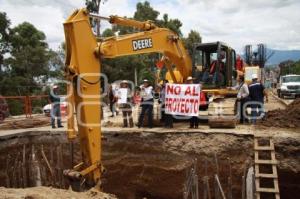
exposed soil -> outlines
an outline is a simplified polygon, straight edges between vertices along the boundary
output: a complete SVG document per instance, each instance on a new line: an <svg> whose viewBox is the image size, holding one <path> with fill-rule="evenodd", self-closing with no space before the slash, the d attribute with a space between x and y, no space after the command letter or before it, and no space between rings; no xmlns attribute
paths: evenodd
<svg viewBox="0 0 300 199"><path fill-rule="evenodd" d="M48 126L50 125L50 118L45 116L41 116L39 117L25 118L13 120L9 121L10 120L3 122L5 123L0 124L0 130L18 129L35 128L35 127Z"/></svg>
<svg viewBox="0 0 300 199"><path fill-rule="evenodd" d="M12 199L117 199L116 197L110 194L103 193L95 189L92 189L86 192L73 192L72 190L60 189L53 188L49 187L37 187L22 189L11 189L13 188L8 189L3 187L0 187L0 196L1 198Z"/></svg>
<svg viewBox="0 0 300 199"><path fill-rule="evenodd" d="M253 160L253 137L249 135L238 135L217 133L185 132L162 132L158 133L142 132L126 132L121 133L111 132L104 134L102 157L104 166L106 170L102 178L103 192L114 194L123 199L183 199L184 186L187 181L187 173L197 158L196 167L199 183L199 193L201 198L203 194L203 182L204 176L208 176L211 193L214 197L214 176L217 172L226 195L230 193L231 186L233 198L241 198L242 175L248 167L245 162ZM41 185L62 188L68 188L68 184L62 177L62 170L71 167L70 148L64 133L31 132L24 135L13 136L0 140L0 186L13 187L29 187L36 186L37 179L32 168L32 147L33 145L41 173ZM300 141L297 137L291 138L275 137L276 155L280 162L278 169L281 198L294 199L300 187L300 166L299 147ZM42 147L54 171L54 176L51 175L41 153ZM75 163L79 162L80 156L79 145L75 142ZM25 173L22 168L24 145L26 154ZM229 177L233 181L230 187ZM26 177L24 182L24 172ZM217 157L217 165L215 157Z"/></svg>
<svg viewBox="0 0 300 199"><path fill-rule="evenodd" d="M269 111L265 120L259 122L261 123L258 124L268 127L275 127L296 128L300 128L300 100L299 98L295 100L290 104L283 110L280 109Z"/></svg>

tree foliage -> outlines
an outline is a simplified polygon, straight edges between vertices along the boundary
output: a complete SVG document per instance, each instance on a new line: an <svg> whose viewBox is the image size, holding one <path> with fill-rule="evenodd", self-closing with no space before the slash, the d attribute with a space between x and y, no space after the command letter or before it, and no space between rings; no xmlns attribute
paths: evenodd
<svg viewBox="0 0 300 199"><path fill-rule="evenodd" d="M195 43L201 43L202 41L202 37L201 39L200 33L194 30L191 30L188 35L188 37L183 39L186 49L188 49L190 55L192 55L192 53L193 47Z"/></svg>
<svg viewBox="0 0 300 199"><path fill-rule="evenodd" d="M2 72L2 68L4 60L4 54L8 52L9 52L9 30L10 22L7 17L5 12L0 12L0 75Z"/></svg>
<svg viewBox="0 0 300 199"><path fill-rule="evenodd" d="M45 34L37 29L31 24L27 22L25 22L9 30L8 37L10 38L8 39L10 47L8 51L9 55L3 62L4 67L3 72L1 75L1 84L0 91L2 95L31 95L35 93L40 91L39 85L46 82L49 76L49 60L50 56L48 46L46 39ZM2 51L1 54L3 56Z"/></svg>
<svg viewBox="0 0 300 199"><path fill-rule="evenodd" d="M280 70L280 74L282 75L295 74L300 75L300 60L296 61L289 60L282 62L279 64Z"/></svg>
<svg viewBox="0 0 300 199"><path fill-rule="evenodd" d="M110 83L116 80L123 79L134 80L134 71L137 71L138 82L140 82L143 78L154 79L155 65L156 61L161 57L158 53L153 53L145 55L135 55L123 57L112 59L106 59L102 60L102 72L108 76ZM162 19L159 19L160 12L156 10L152 7L148 1L136 3L136 10L133 15L133 19L140 21L145 21L149 20L152 21L160 27L164 27L169 29L176 33L181 37L182 37L181 29L182 25L181 21L177 19L170 19L167 13L163 15ZM139 31L132 27L121 26L117 25L113 25L113 27L108 29L104 30L101 36L104 37L108 37L113 36L116 32L120 35L130 34ZM90 11L94 11L94 10L87 7ZM191 41L195 39L192 38L187 41ZM194 34L191 35L194 37Z"/></svg>

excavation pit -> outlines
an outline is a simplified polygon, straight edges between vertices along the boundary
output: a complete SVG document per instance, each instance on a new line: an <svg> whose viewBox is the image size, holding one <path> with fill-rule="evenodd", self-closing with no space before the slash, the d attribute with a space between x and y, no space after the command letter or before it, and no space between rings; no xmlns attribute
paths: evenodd
<svg viewBox="0 0 300 199"><path fill-rule="evenodd" d="M220 183L226 195L232 194L232 198L242 198L242 176L247 175L247 171L253 162L253 136L227 133L195 132L182 131L178 132L161 132L121 131L111 131L103 131L102 150L103 163L106 170L102 177L102 187L104 192L114 194L123 199L182 199L184 194L186 185L190 178L190 172L194 168L198 181L199 198L203 198L204 192L207 188L207 180L209 186L210 194L214 199L216 185L215 180L215 174L219 176ZM39 186L50 186L58 188L68 188L68 183L62 175L62 170L72 167L71 148L64 132L43 131L39 133L35 131L0 137L0 186L19 188ZM300 158L299 139L275 137L276 156L279 161L278 169L281 198L294 198L300 187L300 177L299 172ZM81 157L79 143L74 142L74 163L78 163Z"/></svg>

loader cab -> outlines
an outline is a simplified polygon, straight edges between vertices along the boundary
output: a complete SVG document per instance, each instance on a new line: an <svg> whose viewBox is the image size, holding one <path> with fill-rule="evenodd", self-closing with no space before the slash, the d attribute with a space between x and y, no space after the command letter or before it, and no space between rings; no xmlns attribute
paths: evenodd
<svg viewBox="0 0 300 199"><path fill-rule="evenodd" d="M234 50L224 43L220 42L216 42L212 43L202 43L194 45L193 54L193 76L197 82L202 82L204 88L210 89L219 88L225 88L229 86L235 85L236 77L235 66L236 58L236 54Z"/></svg>

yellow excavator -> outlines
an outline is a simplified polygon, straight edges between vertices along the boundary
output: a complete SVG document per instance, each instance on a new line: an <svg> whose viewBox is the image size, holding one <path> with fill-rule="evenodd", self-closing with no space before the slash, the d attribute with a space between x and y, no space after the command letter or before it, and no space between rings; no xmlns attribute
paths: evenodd
<svg viewBox="0 0 300 199"><path fill-rule="evenodd" d="M68 139L71 141L78 137L80 143L82 155L82 162L77 165L72 169L64 172L71 180L78 181L89 186L99 185L102 169L101 153L100 100L100 82L101 58L113 58L122 56L156 52L163 54L162 60L168 69L168 76L175 83L181 83L194 74L195 80L203 82L203 90L212 96L221 95L219 96L234 95L234 92L225 88L233 85L234 76L233 71L234 67L235 51L222 42L203 44L195 44L193 58L193 62L178 35L168 29L157 27L153 22L149 21L141 22L116 16L104 17L88 13L87 9L80 9L75 11L64 23L66 50L65 75L68 82L68 121L67 128ZM90 17L97 18L103 20L107 20L112 24L116 24L126 26L130 26L140 30L140 32L119 36L115 36L99 40L95 37L90 24ZM205 78L205 72L214 59L216 61L215 70L219 73L223 61L225 71L222 76L214 78L210 73Z"/></svg>

